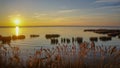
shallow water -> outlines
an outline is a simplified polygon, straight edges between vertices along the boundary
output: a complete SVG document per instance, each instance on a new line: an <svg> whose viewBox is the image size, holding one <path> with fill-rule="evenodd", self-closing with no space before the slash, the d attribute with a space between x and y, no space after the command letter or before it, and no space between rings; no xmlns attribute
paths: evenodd
<svg viewBox="0 0 120 68"><path fill-rule="evenodd" d="M67 38L72 39L72 37L83 37L83 41L91 42L89 40L90 37L96 37L105 36L105 35L93 33L91 32L84 32L84 29L120 29L120 27L18 27L17 30L15 26L15 28L0 28L0 35L5 36L10 36L18 34L19 35L25 35L26 37L26 39L22 40L13 41L10 43L14 46L16 46L24 48L37 48L42 46L45 47L49 47L53 45L50 44L50 40L47 40L45 37L46 34L60 34L59 43L61 43L61 38ZM115 45L119 46L120 44L120 39L117 37L113 37L111 41L106 41L106 42L98 40L99 41L94 43L97 45L103 45L107 46L111 45ZM30 38L31 33L32 34L36 34L41 36L40 37L34 38ZM67 45L71 45L74 43L70 43Z"/></svg>

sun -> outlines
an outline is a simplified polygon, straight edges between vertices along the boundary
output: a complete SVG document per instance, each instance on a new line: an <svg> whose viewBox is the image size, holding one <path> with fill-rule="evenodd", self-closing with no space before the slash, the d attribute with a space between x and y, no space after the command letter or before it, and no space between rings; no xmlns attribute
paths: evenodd
<svg viewBox="0 0 120 68"><path fill-rule="evenodd" d="M19 19L15 19L14 22L17 26L18 25L20 24L20 20Z"/></svg>

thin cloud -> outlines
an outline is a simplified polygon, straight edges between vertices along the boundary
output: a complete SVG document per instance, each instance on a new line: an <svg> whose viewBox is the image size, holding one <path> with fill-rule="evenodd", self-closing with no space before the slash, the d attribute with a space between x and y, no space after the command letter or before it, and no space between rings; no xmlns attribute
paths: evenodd
<svg viewBox="0 0 120 68"><path fill-rule="evenodd" d="M34 18L40 19L39 18L48 16L48 14L42 13L34 13L33 19Z"/></svg>
<svg viewBox="0 0 120 68"><path fill-rule="evenodd" d="M113 10L111 9L120 10L119 7L120 9L120 5L116 6L106 6L98 8L95 9L110 9Z"/></svg>
<svg viewBox="0 0 120 68"><path fill-rule="evenodd" d="M8 15L8 18L12 18L21 17L21 14L11 14L13 15Z"/></svg>
<svg viewBox="0 0 120 68"><path fill-rule="evenodd" d="M105 3L109 2L112 2L117 3L115 2L120 2L120 0L96 0L96 3L100 3L107 2Z"/></svg>
<svg viewBox="0 0 120 68"><path fill-rule="evenodd" d="M120 9L120 0L97 0L93 2L95 6L96 5L100 7L97 7L97 9L112 9L118 10L119 7ZM118 9L116 9L116 8L117 8Z"/></svg>
<svg viewBox="0 0 120 68"><path fill-rule="evenodd" d="M47 16L49 14L40 14L40 16Z"/></svg>
<svg viewBox="0 0 120 68"><path fill-rule="evenodd" d="M59 13L67 13L76 12L78 10L74 9L71 9L67 10L61 10L57 12Z"/></svg>

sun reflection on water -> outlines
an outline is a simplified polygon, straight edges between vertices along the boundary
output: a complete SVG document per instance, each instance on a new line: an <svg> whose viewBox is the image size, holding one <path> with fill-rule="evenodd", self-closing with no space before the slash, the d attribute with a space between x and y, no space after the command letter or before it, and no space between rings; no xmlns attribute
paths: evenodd
<svg viewBox="0 0 120 68"><path fill-rule="evenodd" d="M20 35L19 34L19 27L17 25L15 31L16 29L16 36Z"/></svg>

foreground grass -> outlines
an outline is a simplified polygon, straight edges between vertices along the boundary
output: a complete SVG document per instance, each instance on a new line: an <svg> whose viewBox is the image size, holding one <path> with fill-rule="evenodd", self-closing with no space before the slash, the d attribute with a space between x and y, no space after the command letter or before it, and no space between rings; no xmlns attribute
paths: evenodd
<svg viewBox="0 0 120 68"><path fill-rule="evenodd" d="M22 57L21 58L22 53L21 49L17 48L19 47L14 47L10 46L10 49L6 48L5 46L1 44L0 47L0 68L120 68L120 49L115 46L96 46L93 41L91 44L89 44L85 42L83 44L82 42L79 46L73 45L70 46L66 45L62 45L58 44L58 45L52 48L42 48L42 47L38 49L34 50L34 54L32 55L26 51L26 52L28 54L24 55L28 57L26 59Z"/></svg>

